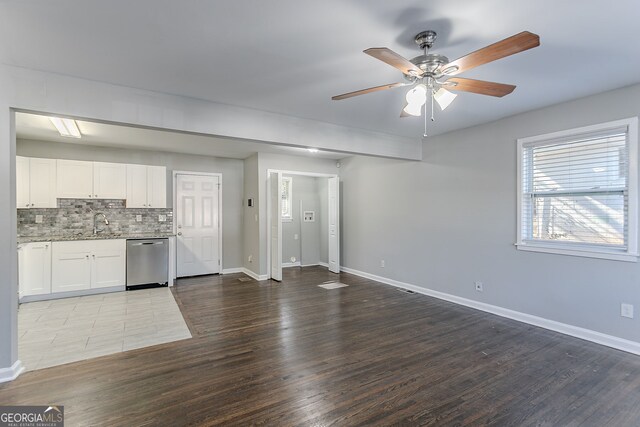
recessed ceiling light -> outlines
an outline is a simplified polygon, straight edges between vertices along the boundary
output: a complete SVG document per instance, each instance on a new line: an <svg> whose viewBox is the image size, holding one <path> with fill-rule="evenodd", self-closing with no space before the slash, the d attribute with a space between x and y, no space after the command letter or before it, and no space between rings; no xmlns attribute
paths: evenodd
<svg viewBox="0 0 640 427"><path fill-rule="evenodd" d="M81 138L81 134L76 122L72 119L53 117L48 117L52 123L56 128L61 136L66 137Z"/></svg>
<svg viewBox="0 0 640 427"><path fill-rule="evenodd" d="M319 151L318 149L314 148L308 148L307 150L311 153L318 153Z"/></svg>

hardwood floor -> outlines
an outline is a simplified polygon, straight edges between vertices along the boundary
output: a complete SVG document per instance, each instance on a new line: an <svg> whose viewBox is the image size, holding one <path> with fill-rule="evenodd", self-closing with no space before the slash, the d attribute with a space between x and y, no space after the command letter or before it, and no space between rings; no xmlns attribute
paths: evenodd
<svg viewBox="0 0 640 427"><path fill-rule="evenodd" d="M194 338L26 373L13 382L0 385L0 404L64 404L67 425L250 425L303 426L350 425L622 425L640 425L640 357L417 294L406 294L388 286L347 274L335 275L320 267L286 269L283 283L247 281L239 274L181 280L173 290ZM350 286L328 291L315 285L338 279Z"/></svg>

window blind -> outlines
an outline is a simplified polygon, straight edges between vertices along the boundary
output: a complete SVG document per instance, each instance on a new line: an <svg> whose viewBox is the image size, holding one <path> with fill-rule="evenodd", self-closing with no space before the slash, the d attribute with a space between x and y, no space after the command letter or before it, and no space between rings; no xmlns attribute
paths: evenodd
<svg viewBox="0 0 640 427"><path fill-rule="evenodd" d="M523 145L521 164L522 168L522 202L521 234L524 241L554 242L572 245L594 245L623 250L627 250L628 222L628 206L629 148L627 126L554 140L540 141Z"/></svg>

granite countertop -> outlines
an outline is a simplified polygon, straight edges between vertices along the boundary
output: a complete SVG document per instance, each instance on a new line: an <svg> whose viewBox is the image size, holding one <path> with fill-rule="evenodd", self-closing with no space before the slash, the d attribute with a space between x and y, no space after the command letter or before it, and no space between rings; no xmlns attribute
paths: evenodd
<svg viewBox="0 0 640 427"><path fill-rule="evenodd" d="M89 234L67 235L64 236L60 235L34 236L19 236L16 243L20 244L34 242L45 242L70 241L93 240L118 239L141 239L174 237L176 235L172 233L141 233L119 234L104 234L98 233L97 235Z"/></svg>

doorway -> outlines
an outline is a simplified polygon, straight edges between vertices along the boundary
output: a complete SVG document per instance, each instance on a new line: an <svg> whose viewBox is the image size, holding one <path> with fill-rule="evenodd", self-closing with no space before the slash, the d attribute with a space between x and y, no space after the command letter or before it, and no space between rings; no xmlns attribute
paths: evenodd
<svg viewBox="0 0 640 427"><path fill-rule="evenodd" d="M176 272L178 277L182 277L213 274L221 273L221 220L220 216L221 208L221 174L203 174L188 172L174 172L176 231Z"/></svg>
<svg viewBox="0 0 640 427"><path fill-rule="evenodd" d="M339 183L337 175L269 170L267 176L267 182L268 246L267 254L270 278L274 280L282 280L282 267L319 265L327 267L334 273L339 273Z"/></svg>

